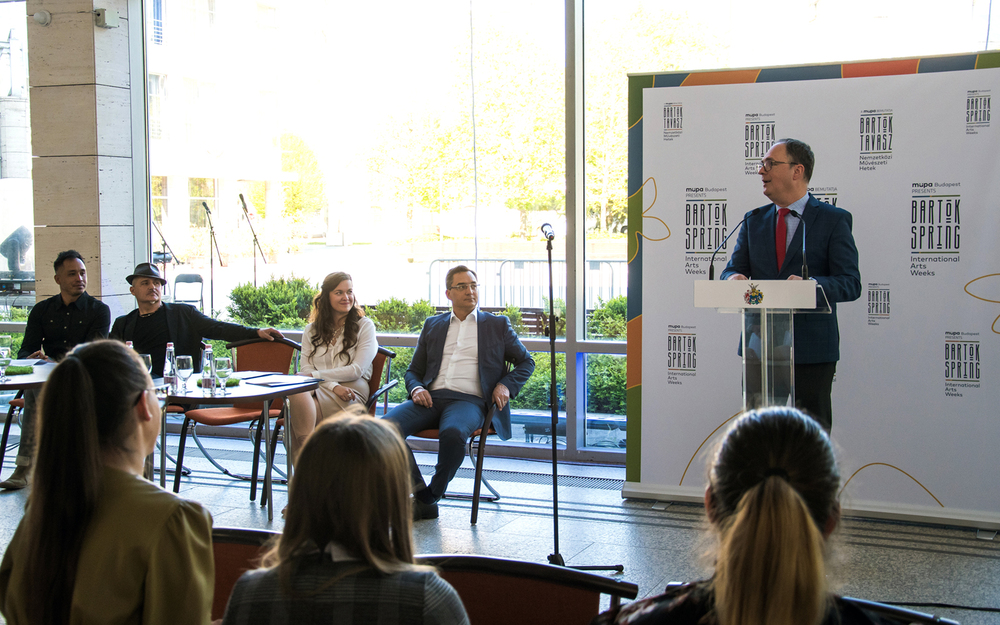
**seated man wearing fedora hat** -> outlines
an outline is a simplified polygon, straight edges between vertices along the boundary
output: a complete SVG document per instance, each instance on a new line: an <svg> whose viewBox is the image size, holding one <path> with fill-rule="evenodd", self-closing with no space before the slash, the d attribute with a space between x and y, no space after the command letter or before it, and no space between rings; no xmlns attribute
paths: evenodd
<svg viewBox="0 0 1000 625"><path fill-rule="evenodd" d="M152 377L162 377L167 343L173 341L176 355L191 355L195 372L201 372L202 339L236 341L260 337L267 340L283 337L281 333L274 328L256 329L217 320L203 314L191 305L178 303L165 303L161 301L161 291L166 282L155 265L141 262L126 279L130 285L130 291L136 299L137 309L116 319L110 333L110 338L133 343L136 352L150 354L152 361Z"/></svg>

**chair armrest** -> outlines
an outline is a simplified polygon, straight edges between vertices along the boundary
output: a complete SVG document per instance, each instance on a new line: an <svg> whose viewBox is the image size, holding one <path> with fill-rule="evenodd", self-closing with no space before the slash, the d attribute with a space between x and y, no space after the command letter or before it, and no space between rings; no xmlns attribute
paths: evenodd
<svg viewBox="0 0 1000 625"><path fill-rule="evenodd" d="M369 397L366 403L366 410L369 410L378 402L379 398L387 394L394 387L399 384L399 380L393 380L382 386L373 393L371 397Z"/></svg>
<svg viewBox="0 0 1000 625"><path fill-rule="evenodd" d="M245 339L229 343L226 344L226 348L230 349L250 344L265 342L273 342L288 345L289 346L296 350L301 350L301 344L293 340L283 337L272 337L274 341L270 341L259 337Z"/></svg>

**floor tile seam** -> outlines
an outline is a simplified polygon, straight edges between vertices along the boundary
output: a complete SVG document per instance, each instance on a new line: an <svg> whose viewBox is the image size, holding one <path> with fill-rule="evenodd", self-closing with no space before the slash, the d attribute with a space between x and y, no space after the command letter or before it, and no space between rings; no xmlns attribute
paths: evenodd
<svg viewBox="0 0 1000 625"><path fill-rule="evenodd" d="M641 524L627 523L614 519L605 519L572 515L560 515L560 521L567 520L621 525L624 524L633 526L638 525L660 529L670 529L694 531L700 533L701 528L681 525L665 524ZM529 516L539 518L551 517L551 515L546 513L529 511L520 511L514 514L522 516ZM618 543L601 543L604 544L620 544ZM481 514L485 511L480 510ZM511 525L508 522L507 526Z"/></svg>
<svg viewBox="0 0 1000 625"><path fill-rule="evenodd" d="M889 543L894 543L934 545L949 545L953 547L960 547L968 549L976 549L1000 552L1000 544L995 544L987 541L975 539L969 540L956 539L936 540L932 537L929 538L925 536L901 537L894 536L890 538L884 538L876 536L870 536L862 532L841 532L840 535L849 538L860 540L883 541Z"/></svg>
<svg viewBox="0 0 1000 625"><path fill-rule="evenodd" d="M886 535L896 539L904 539L908 537L913 536L926 540L929 539L927 531L923 533L913 531L895 532L884 530L857 528L847 526L842 529L842 533L846 532L859 534ZM938 534L942 540L990 544L990 541L985 541L976 537L975 532L975 528L969 528L968 532L961 535L957 535L953 532L946 536ZM1000 549L1000 543L997 543L995 548Z"/></svg>
<svg viewBox="0 0 1000 625"><path fill-rule="evenodd" d="M953 551L918 548L902 546L890 546L880 545L856 541L842 541L846 544L854 546L876 548L899 551L909 551L940 555L950 555L960 557L975 558L991 560L1000 560L1000 556L988 555L973 553L966 553Z"/></svg>
<svg viewBox="0 0 1000 625"><path fill-rule="evenodd" d="M669 519L655 519L659 522L640 521L636 522L633 515L616 514L598 511L593 511L586 507L580 507L560 506L560 517L566 517L566 512L581 513L589 512L611 518L602 518L602 520L638 525L660 527L678 527L668 524ZM519 506L521 508L531 508L547 511L538 513L551 516L551 508L547 506L521 502L532 500L523 499L519 501L511 500L504 500L509 505ZM485 507L481 505L479 512L494 511L492 507ZM520 513L507 509L505 510L494 510L499 513L507 512L513 514ZM701 520L691 523L692 527L701 525ZM454 502L458 504L458 500L443 499L442 502ZM469 508L472 504L453 507ZM682 523L685 519L674 520ZM495 504L499 506L504 504Z"/></svg>
<svg viewBox="0 0 1000 625"><path fill-rule="evenodd" d="M947 548L977 553L993 554L1000 558L1000 549L990 546L962 543L958 544L950 542L912 539L908 540L891 540L851 535L841 535L837 540L843 541L852 540L889 547L902 547L913 546L917 547L926 546L932 548Z"/></svg>
<svg viewBox="0 0 1000 625"><path fill-rule="evenodd" d="M585 501L577 501L561 498L559 504L561 509L566 508L577 507L610 509L630 518L639 516L661 518L665 515L678 515L682 518L694 517L699 519L703 518L703 513L683 512L645 511L634 512L627 508L612 504L604 504ZM544 502L548 504L552 501L548 498L505 495L498 501L505 502L528 501L526 502ZM459 501L462 499L445 497L444 500Z"/></svg>
<svg viewBox="0 0 1000 625"><path fill-rule="evenodd" d="M859 531L869 531L875 533L884 533L896 535L925 535L930 532L939 535L950 535L955 537L964 538L975 533L978 528L969 526L957 527L953 525L937 525L924 522L891 521L876 518L852 517L843 519L841 526Z"/></svg>

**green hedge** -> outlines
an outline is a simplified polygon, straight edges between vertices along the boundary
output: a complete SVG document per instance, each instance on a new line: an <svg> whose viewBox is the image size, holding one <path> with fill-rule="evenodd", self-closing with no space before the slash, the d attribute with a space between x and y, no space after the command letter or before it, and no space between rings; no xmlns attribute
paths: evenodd
<svg viewBox="0 0 1000 625"><path fill-rule="evenodd" d="M307 279L292 277L272 279L260 287L256 287L248 283L237 286L230 294L231 305L227 307L230 316L235 322L252 327L269 327L291 329L301 329L305 327L311 308L313 299L319 291L318 287L310 284Z"/></svg>

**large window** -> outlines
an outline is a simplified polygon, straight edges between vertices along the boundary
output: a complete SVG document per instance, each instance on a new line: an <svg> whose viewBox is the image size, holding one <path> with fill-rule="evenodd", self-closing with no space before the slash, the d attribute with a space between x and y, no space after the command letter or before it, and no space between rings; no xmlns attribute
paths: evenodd
<svg viewBox="0 0 1000 625"><path fill-rule="evenodd" d="M167 16L191 27L166 31L161 1L147 0L152 8L149 56L151 132L163 137L150 148L151 175L189 204L189 213L162 210L167 194L154 194L154 209L187 264L176 271L199 273L208 269L203 200L209 204L226 267L215 267L215 292L221 296L247 280L255 250L263 250L266 276L296 277L316 286L329 271L350 271L357 295L379 327L381 343L398 347L400 373L426 316L447 309L443 280L447 268L463 262L479 273L481 308L508 316L540 363L528 391L515 402L515 421L523 426L515 438L528 451L555 434L569 459L616 459L627 442L626 406L628 134L627 73L799 63L963 51L984 48L989 15L985 3L966 0L940 7L886 2L777 0L765 10L733 0L711 0L683 5L639 0L568 0L564 2L457 0L363 3L179 0ZM547 323L550 304L556 311L559 428L550 427ZM538 228L545 222L556 228L551 302L546 249ZM162 75L171 75L170 110L155 121L154 97L162 97ZM806 46L775 46L787 32L810 43ZM566 69L576 41L583 41L582 62ZM567 96L566 85L583 84L582 100ZM567 15L584 15L582 29L572 20L567 40ZM711 158L710 147L691 158Z"/></svg>

